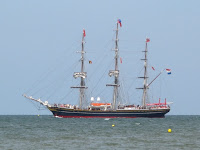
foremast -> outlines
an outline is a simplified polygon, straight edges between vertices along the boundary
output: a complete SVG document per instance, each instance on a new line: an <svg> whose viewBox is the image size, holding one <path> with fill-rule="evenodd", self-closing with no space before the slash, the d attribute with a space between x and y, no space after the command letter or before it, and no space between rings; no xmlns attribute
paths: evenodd
<svg viewBox="0 0 200 150"><path fill-rule="evenodd" d="M84 39L86 35L85 30L84 28L83 31L82 40L81 47L82 47L81 51L78 52L81 53L81 60L80 58L81 64L81 72L74 72L73 78L74 76L75 80L76 78L80 78L80 86L74 86L70 88L79 88L79 93L80 91L79 98L79 108L82 109L83 109L83 103L85 100L85 89L87 89L87 87L85 85L85 79L87 76L87 72L85 72L84 68L84 64L85 60L84 55L86 52L85 53L84 48L85 41Z"/></svg>
<svg viewBox="0 0 200 150"><path fill-rule="evenodd" d="M117 105L116 107L116 105L118 100L119 94L118 89L120 85L119 82L119 74L118 63L119 55L118 40L119 42L118 36L119 26L120 24L120 28L122 26L121 21L119 18L117 22L116 26L117 25L116 31L115 46L115 50L114 48L115 54L115 58L114 56L115 62L115 70L110 70L109 73L110 78L112 76L114 76L114 84L108 84L105 86L112 86L114 87L113 92L113 96L112 109L115 110L116 110Z"/></svg>

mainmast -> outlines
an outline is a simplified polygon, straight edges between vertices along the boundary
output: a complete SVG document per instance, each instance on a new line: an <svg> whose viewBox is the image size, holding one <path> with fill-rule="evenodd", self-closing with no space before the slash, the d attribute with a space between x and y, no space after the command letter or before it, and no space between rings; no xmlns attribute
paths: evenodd
<svg viewBox="0 0 200 150"><path fill-rule="evenodd" d="M121 21L119 18L117 22L116 36L115 43L115 47L114 52L115 50L115 70L110 70L109 73L110 78L112 76L114 76L114 84L108 84L105 86L113 86L114 88L113 94L113 98L112 109L115 110L116 110L116 105L118 97L118 87L120 86L119 83L119 77L118 62L119 55L118 52L119 52L118 45L118 40L119 42L118 35L118 30L119 32L118 28L120 24L120 28L122 26Z"/></svg>
<svg viewBox="0 0 200 150"><path fill-rule="evenodd" d="M87 89L87 87L85 85L85 79L87 76L87 72L84 72L84 60L85 62L84 55L85 54L84 47L85 42L84 39L86 35L85 30L86 29L83 29L82 42L82 50L78 52L81 53L81 60L80 58L81 64L81 72L74 72L74 73L73 77L75 78L79 78L77 77L81 78L80 85L81 86L71 87L72 88L79 88L80 90L79 89L80 93L79 103L79 107L81 110L83 106L83 102L85 101L85 89Z"/></svg>

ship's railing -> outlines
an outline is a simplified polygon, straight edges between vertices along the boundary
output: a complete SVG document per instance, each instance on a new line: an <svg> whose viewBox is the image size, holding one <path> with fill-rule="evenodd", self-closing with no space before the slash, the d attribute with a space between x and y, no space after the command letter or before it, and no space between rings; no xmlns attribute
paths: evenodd
<svg viewBox="0 0 200 150"><path fill-rule="evenodd" d="M64 108L70 109L74 109L79 108L77 106L69 104L51 104L51 107Z"/></svg>
<svg viewBox="0 0 200 150"><path fill-rule="evenodd" d="M168 109L171 107L168 105L149 105L151 106L148 105L145 107L137 105L138 106L132 105L128 105L126 106L119 106L117 110L140 110L144 109L142 110L146 109L144 110L155 109Z"/></svg>

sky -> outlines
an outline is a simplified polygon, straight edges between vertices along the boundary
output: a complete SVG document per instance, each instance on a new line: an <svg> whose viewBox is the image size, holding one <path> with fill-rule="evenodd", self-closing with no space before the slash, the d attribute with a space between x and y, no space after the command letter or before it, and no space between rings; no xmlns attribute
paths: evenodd
<svg viewBox="0 0 200 150"><path fill-rule="evenodd" d="M114 35L117 19L122 19L122 26L119 30L119 49L123 62L120 67L120 75L125 83L125 96L133 103L139 103L141 97L141 93L135 92L135 88L143 82L135 80L139 74L143 64L140 60L143 56L142 50L145 48L145 38L149 37L151 41L148 44L149 68L154 67L156 71L148 74L154 77L164 68L168 68L172 70L172 74L169 76L164 72L154 84L153 91L154 98L153 102L157 101L161 95L162 102L166 97L168 101L173 102L169 115L200 115L199 81L200 71L199 61L200 49L199 39L200 31L200 1L196 0L170 0L166 1L162 0L155 0L151 1L147 0L127 0L123 1L119 0L103 0L99 1L85 0L75 0L71 1L61 0L57 1L53 0L17 0L10 0L8 1L0 1L0 72L0 92L1 96L0 115L19 115L42 114L52 114L47 110L38 110L35 104L26 99L22 95L24 93L39 97L49 100L51 102L59 102L59 100L76 102L78 92L65 95L71 91L69 87L77 84L72 75L74 71L79 71L80 67L77 63L81 56L75 52L81 50L81 39L83 27L86 31L86 38L85 49L88 53L86 55L86 61L92 60L93 64L86 64L88 75L88 86L90 90L90 94L96 98L99 94L103 100L108 99L110 94L112 98L112 88L103 94L105 87L104 82L110 82L114 81L107 75L109 69L113 68L113 61Z"/></svg>

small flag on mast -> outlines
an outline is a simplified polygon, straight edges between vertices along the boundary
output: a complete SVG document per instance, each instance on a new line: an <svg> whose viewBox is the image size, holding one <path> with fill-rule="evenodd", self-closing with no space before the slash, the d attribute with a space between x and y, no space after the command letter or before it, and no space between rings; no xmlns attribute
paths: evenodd
<svg viewBox="0 0 200 150"><path fill-rule="evenodd" d="M118 23L120 24L120 27L122 27L121 19L118 19Z"/></svg>
<svg viewBox="0 0 200 150"><path fill-rule="evenodd" d="M171 73L171 69L166 69L167 74L170 75Z"/></svg>
<svg viewBox="0 0 200 150"><path fill-rule="evenodd" d="M152 65L152 68L155 72L155 69Z"/></svg>
<svg viewBox="0 0 200 150"><path fill-rule="evenodd" d="M85 29L83 29L83 36L85 37L86 36Z"/></svg>
<svg viewBox="0 0 200 150"><path fill-rule="evenodd" d="M150 42L150 39L148 38L146 38L146 43Z"/></svg>
<svg viewBox="0 0 200 150"><path fill-rule="evenodd" d="M120 62L122 65L122 58L120 56Z"/></svg>

